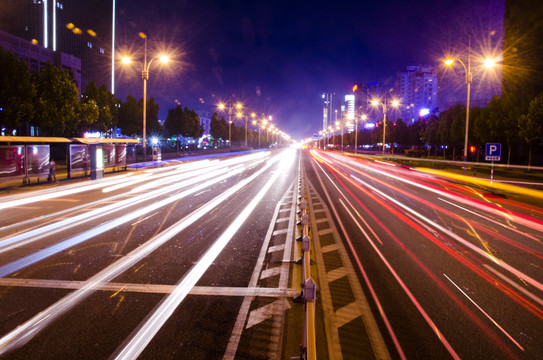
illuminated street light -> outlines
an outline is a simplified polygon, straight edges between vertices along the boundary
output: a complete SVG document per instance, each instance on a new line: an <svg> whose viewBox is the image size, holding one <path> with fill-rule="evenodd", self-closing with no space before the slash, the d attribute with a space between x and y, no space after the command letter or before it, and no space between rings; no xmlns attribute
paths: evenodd
<svg viewBox="0 0 543 360"><path fill-rule="evenodd" d="M381 105L383 109L384 120L383 121L383 148L382 153L384 157L385 153L385 143L386 129L386 125L387 109L388 111L387 104L387 100L385 95L385 99L384 102L380 102L380 101L376 99L372 100L371 105L376 106ZM394 108L399 106L399 101L397 100L393 100L391 104Z"/></svg>
<svg viewBox="0 0 543 360"><path fill-rule="evenodd" d="M229 133L229 139L228 141L230 149L231 147L231 127L232 121L231 119L232 111L234 107L231 103L228 107L228 113ZM220 103L218 106L221 111L223 111L226 107L227 106L223 103ZM241 103L237 103L235 106L238 110L242 108L243 105Z"/></svg>
<svg viewBox="0 0 543 360"><path fill-rule="evenodd" d="M358 125L358 120L355 116L355 154L357 154L357 140L358 128L357 123ZM365 122L367 119L367 117L364 113L361 117L361 121L362 120Z"/></svg>
<svg viewBox="0 0 543 360"><path fill-rule="evenodd" d="M147 81L149 78L149 70L151 65L154 60L158 58L161 63L168 63L170 59L167 55L163 54L158 55L154 57L147 63L147 36L142 32L139 33L140 38L144 39L144 59L143 63L140 63L142 69L143 89L143 137L142 135L143 146L144 162L146 162L146 109L147 87ZM129 57L123 57L121 60L123 64L127 65L132 63L132 59Z"/></svg>
<svg viewBox="0 0 543 360"><path fill-rule="evenodd" d="M247 141L248 133L248 128L247 123L248 117L246 117L245 126L245 147L249 146L248 145L248 139ZM251 117L254 119L255 118L256 114L255 113L251 113ZM253 125L255 122L253 119ZM253 143L254 145L254 140Z"/></svg>
<svg viewBox="0 0 543 360"><path fill-rule="evenodd" d="M470 102L470 86L472 82L471 63L471 36L468 39L468 64L467 69L463 62L459 59L447 58L444 63L448 66L452 66L456 60L461 63L465 71L466 82L467 86L467 96L466 113L465 136L464 149L463 156L464 166L463 173L466 174L467 167L468 145L469 120ZM486 68L490 68L496 65L496 59L484 59L483 64Z"/></svg>

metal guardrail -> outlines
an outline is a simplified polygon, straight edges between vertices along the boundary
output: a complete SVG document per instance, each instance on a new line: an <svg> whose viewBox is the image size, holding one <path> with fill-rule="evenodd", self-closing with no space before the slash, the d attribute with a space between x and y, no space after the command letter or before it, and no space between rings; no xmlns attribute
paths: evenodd
<svg viewBox="0 0 543 360"><path fill-rule="evenodd" d="M297 240L302 242L301 257L296 263L302 265L301 292L294 297L294 301L300 302L304 302L304 331L300 359L309 360L316 360L315 312L316 294L317 287L315 282L311 277L311 272L310 268L311 262L310 256L311 242L309 235L309 216L307 212L307 201L304 194L305 188L303 179L300 175L298 189L299 209L298 213L300 216L300 221L296 224L302 226L302 235Z"/></svg>

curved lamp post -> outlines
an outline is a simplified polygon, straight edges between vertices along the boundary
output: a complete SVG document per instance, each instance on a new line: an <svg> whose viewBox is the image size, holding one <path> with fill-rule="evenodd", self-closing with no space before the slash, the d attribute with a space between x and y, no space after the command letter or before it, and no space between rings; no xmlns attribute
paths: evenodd
<svg viewBox="0 0 543 360"><path fill-rule="evenodd" d="M385 95L385 99L384 102L375 99L370 103L374 106L382 105L380 106L382 106L384 118L383 123L383 147L382 151L383 157L385 154L385 147L386 125L387 109L388 111L387 104L387 100ZM399 101L397 100L393 100L391 104L394 108L399 106Z"/></svg>
<svg viewBox="0 0 543 360"><path fill-rule="evenodd" d="M144 60L142 64L140 61L143 83L143 133L142 135L143 143L144 163L146 160L146 108L147 86L147 81L149 78L149 70L152 63L155 59L159 59L160 63L166 63L170 61L168 55L160 54L154 57L147 63L147 41L146 43L147 36L142 31L138 34L144 41ZM122 57L121 61L124 64L130 64L133 60L129 57Z"/></svg>
<svg viewBox="0 0 543 360"><path fill-rule="evenodd" d="M231 117L234 106L233 104L230 104L228 107L228 112L229 132L229 146L231 149L231 126L232 122ZM223 103L222 103L218 106L220 110L224 110L226 107L227 106ZM239 111L242 107L242 105L241 103L237 103L235 106Z"/></svg>

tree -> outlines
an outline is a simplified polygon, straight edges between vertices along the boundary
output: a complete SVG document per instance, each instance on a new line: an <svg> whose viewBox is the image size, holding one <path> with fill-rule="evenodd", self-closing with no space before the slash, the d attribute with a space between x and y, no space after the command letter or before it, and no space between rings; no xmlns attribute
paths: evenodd
<svg viewBox="0 0 543 360"><path fill-rule="evenodd" d="M34 114L34 110L33 99L35 95L35 88L31 81L31 76L27 65L23 62L19 62L13 53L3 50L0 46L0 69L3 69L0 73L0 126L4 126L9 132L18 128L25 122L29 122L32 118Z"/></svg>
<svg viewBox="0 0 543 360"><path fill-rule="evenodd" d="M69 73L60 69L52 64L48 63L38 74L33 77L36 90L36 99L35 103L36 115L32 123L39 126L47 135L66 136L71 136L75 135L79 127L79 118L80 112L79 93L77 88Z"/></svg>
<svg viewBox="0 0 543 360"><path fill-rule="evenodd" d="M179 105L173 109L168 110L168 114L164 124L164 127L168 135L177 136L181 134L182 128L183 116L183 112L182 107Z"/></svg>
<svg viewBox="0 0 543 360"><path fill-rule="evenodd" d="M98 118L96 122L93 126L94 129L101 132L108 132L117 126L118 121L117 106L116 108L117 101L108 89L105 84L98 88L96 86L95 82L91 81L82 95L82 104L92 100L96 103L98 110Z"/></svg>
<svg viewBox="0 0 543 360"><path fill-rule="evenodd" d="M531 165L532 150L535 147L543 145L543 93L541 93L533 99L530 103L527 114L521 115L518 121L519 131L520 138L521 137L529 147L529 154L528 165Z"/></svg>
<svg viewBox="0 0 543 360"><path fill-rule="evenodd" d="M80 107L79 116L79 120L77 133L81 134L87 131L91 131L95 129L94 125L97 121L99 117L99 109L95 101L91 99L86 102L81 103Z"/></svg>
<svg viewBox="0 0 543 360"><path fill-rule="evenodd" d="M217 141L219 139L225 140L228 136L228 125L224 117L219 118L216 112L212 116L210 124L210 133L213 138Z"/></svg>
<svg viewBox="0 0 543 360"><path fill-rule="evenodd" d="M125 102L121 104L118 113L118 125L121 129L123 134L130 136L141 135L143 126L142 111L141 102L139 103L132 95L128 95Z"/></svg>
<svg viewBox="0 0 543 360"><path fill-rule="evenodd" d="M150 98L147 102L146 113L146 135L154 134L158 134L162 133L162 127L158 121L158 117L159 105L154 102L154 98ZM143 110L143 100L140 100L140 105Z"/></svg>

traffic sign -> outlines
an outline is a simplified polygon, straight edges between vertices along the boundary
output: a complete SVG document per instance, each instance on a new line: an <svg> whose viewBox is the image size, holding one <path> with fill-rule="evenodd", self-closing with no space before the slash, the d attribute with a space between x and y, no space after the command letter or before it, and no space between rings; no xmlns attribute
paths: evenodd
<svg viewBox="0 0 543 360"><path fill-rule="evenodd" d="M501 144L499 143L486 143L485 158L486 161L500 161L501 159Z"/></svg>

